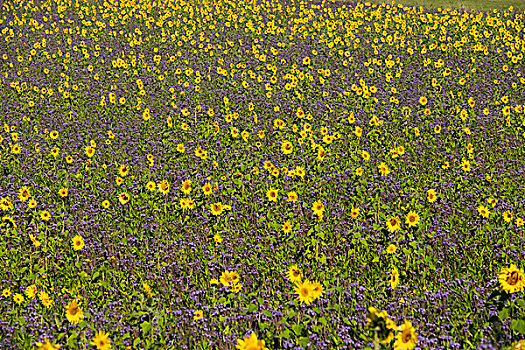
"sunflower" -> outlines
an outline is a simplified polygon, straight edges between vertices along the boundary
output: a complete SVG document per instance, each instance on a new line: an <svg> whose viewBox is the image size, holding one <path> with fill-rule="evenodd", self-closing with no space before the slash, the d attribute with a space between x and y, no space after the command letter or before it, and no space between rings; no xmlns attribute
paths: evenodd
<svg viewBox="0 0 525 350"><path fill-rule="evenodd" d="M211 195L213 191L212 186L211 184L207 183L206 182L202 188L204 195L208 196Z"/></svg>
<svg viewBox="0 0 525 350"><path fill-rule="evenodd" d="M68 193L68 189L66 188L61 188L58 193L60 193L58 194L62 197L67 197Z"/></svg>
<svg viewBox="0 0 525 350"><path fill-rule="evenodd" d="M294 265L290 267L287 272L287 279L293 283L297 283L301 281L303 276L302 271L296 266L298 265Z"/></svg>
<svg viewBox="0 0 525 350"><path fill-rule="evenodd" d="M410 322L405 320L403 325L399 326L399 332L394 343L394 350L410 350L416 348L417 339L417 335L414 328Z"/></svg>
<svg viewBox="0 0 525 350"><path fill-rule="evenodd" d="M17 228L17 226L13 218L9 216L3 216L0 225L0 227L4 227L9 230L9 229L13 229Z"/></svg>
<svg viewBox="0 0 525 350"><path fill-rule="evenodd" d="M109 208L110 204L111 203L107 200L104 200L102 203L102 207L106 209Z"/></svg>
<svg viewBox="0 0 525 350"><path fill-rule="evenodd" d="M524 225L525 221L525 220L524 220L521 218L516 218L515 222L517 227L520 227Z"/></svg>
<svg viewBox="0 0 525 350"><path fill-rule="evenodd" d="M396 325L388 316L386 311L378 312L380 311L373 307L369 307L368 310L367 321L366 328L371 329L377 336L382 343L389 344L394 337L394 333L397 329Z"/></svg>
<svg viewBox="0 0 525 350"><path fill-rule="evenodd" d="M211 210L212 215L216 216L221 214L223 212L224 208L221 202L217 202L219 203L210 204Z"/></svg>
<svg viewBox="0 0 525 350"><path fill-rule="evenodd" d="M390 244L387 248L386 250L388 252L386 253L393 254L396 252L397 248L394 244Z"/></svg>
<svg viewBox="0 0 525 350"><path fill-rule="evenodd" d="M91 156L92 158L95 152L95 149L90 146L88 146L85 148L85 152L87 156L91 158Z"/></svg>
<svg viewBox="0 0 525 350"><path fill-rule="evenodd" d="M483 217L486 218L488 218L490 214L490 212L488 208L482 205L479 205L477 209L479 214Z"/></svg>
<svg viewBox="0 0 525 350"><path fill-rule="evenodd" d="M5 197L0 200L0 208L4 211L6 211L14 208L14 207L9 197Z"/></svg>
<svg viewBox="0 0 525 350"><path fill-rule="evenodd" d="M303 179L304 179L305 173L305 169L302 167L296 167L295 171L296 175L302 178Z"/></svg>
<svg viewBox="0 0 525 350"><path fill-rule="evenodd" d="M351 211L350 212L351 217L355 219L356 218L358 217L360 213L360 209L358 208L352 207Z"/></svg>
<svg viewBox="0 0 525 350"><path fill-rule="evenodd" d="M361 156L362 154L363 159L366 161L370 160L370 154L366 151L362 151Z"/></svg>
<svg viewBox="0 0 525 350"><path fill-rule="evenodd" d="M185 151L185 146L182 144L178 144L176 148L176 150L180 153L184 153Z"/></svg>
<svg viewBox="0 0 525 350"><path fill-rule="evenodd" d="M279 190L272 187L270 187L270 188L266 193L266 195L269 201L277 202L278 196L278 192Z"/></svg>
<svg viewBox="0 0 525 350"><path fill-rule="evenodd" d="M109 338L109 334L108 334L103 331L99 330L92 339L93 340L89 343L94 346L99 350L108 350L112 349L111 341Z"/></svg>
<svg viewBox="0 0 525 350"><path fill-rule="evenodd" d="M525 349L525 340L522 339L522 340L515 342L512 347L511 350L521 350Z"/></svg>
<svg viewBox="0 0 525 350"><path fill-rule="evenodd" d="M73 237L72 240L72 246L75 251L81 250L85 245L84 240L82 237L77 235L78 236Z"/></svg>
<svg viewBox="0 0 525 350"><path fill-rule="evenodd" d="M283 227L281 227L284 233L287 234L291 232L293 227L292 228L292 224L288 221L287 221L281 226Z"/></svg>
<svg viewBox="0 0 525 350"><path fill-rule="evenodd" d="M29 198L31 194L30 195L30 191L28 187L25 186L21 188L19 192L19 199L23 202L27 201Z"/></svg>
<svg viewBox="0 0 525 350"><path fill-rule="evenodd" d="M128 193L124 192L120 194L118 198L119 198L119 202L123 205L127 203L128 201L129 203L130 197Z"/></svg>
<svg viewBox="0 0 525 350"><path fill-rule="evenodd" d="M382 175L385 176L389 174L390 172L390 171L387 164L383 162L378 166L378 167Z"/></svg>
<svg viewBox="0 0 525 350"><path fill-rule="evenodd" d="M431 203L435 202L437 199L436 190L434 189L429 189L427 192L427 200Z"/></svg>
<svg viewBox="0 0 525 350"><path fill-rule="evenodd" d="M15 293L13 297L14 302L18 304L19 305L23 302L24 302L25 299L23 295L18 293Z"/></svg>
<svg viewBox="0 0 525 350"><path fill-rule="evenodd" d="M41 220L45 221L49 221L51 217L50 213L47 211L45 210L41 212L40 216Z"/></svg>
<svg viewBox="0 0 525 350"><path fill-rule="evenodd" d="M230 287L231 291L235 293L241 292L239 291L242 289L243 285L240 283L236 283L231 286Z"/></svg>
<svg viewBox="0 0 525 350"><path fill-rule="evenodd" d="M150 181L146 184L146 188L150 191L152 192L155 191L156 187L156 186L155 182L151 181Z"/></svg>
<svg viewBox="0 0 525 350"><path fill-rule="evenodd" d="M193 316L194 321L196 321L203 318L203 311L201 310L195 310L194 313L194 318Z"/></svg>
<svg viewBox="0 0 525 350"><path fill-rule="evenodd" d="M508 211L503 212L503 221L504 219L506 223L508 223L512 221L512 216L513 218L512 212L511 212L507 210Z"/></svg>
<svg viewBox="0 0 525 350"><path fill-rule="evenodd" d="M418 214L413 211L410 211L407 216L405 222L410 227L414 227L418 225L420 221L420 218Z"/></svg>
<svg viewBox="0 0 525 350"><path fill-rule="evenodd" d="M123 179L121 177L117 176L116 179L116 183L117 185L121 185L123 181Z"/></svg>
<svg viewBox="0 0 525 350"><path fill-rule="evenodd" d="M222 243L223 240L221 236L217 233L215 234L214 234L213 238L216 244L218 244Z"/></svg>
<svg viewBox="0 0 525 350"><path fill-rule="evenodd" d="M240 278L239 274L235 271L230 272L230 271L225 270L221 275L220 280L219 278L220 283L224 286L230 286L238 283Z"/></svg>
<svg viewBox="0 0 525 350"><path fill-rule="evenodd" d="M311 289L313 294L314 300L322 296L323 293L324 295L324 289L322 285L318 282L317 281L313 281L312 283L311 281Z"/></svg>
<svg viewBox="0 0 525 350"><path fill-rule="evenodd" d="M25 291L26 296L31 299L34 299L37 293L37 286L33 284L33 285L28 286Z"/></svg>
<svg viewBox="0 0 525 350"><path fill-rule="evenodd" d="M399 283L399 274L397 268L394 268L392 271L390 278L390 285L392 289L395 289Z"/></svg>
<svg viewBox="0 0 525 350"><path fill-rule="evenodd" d="M44 343L40 342L37 342L36 345L38 349L39 350L56 350L60 349L60 345L55 345L50 342L48 338L44 338Z"/></svg>
<svg viewBox="0 0 525 350"><path fill-rule="evenodd" d="M84 317L83 311L80 308L79 303L77 300L73 300L67 305L66 310L66 316L69 322L73 324L76 324L80 322Z"/></svg>
<svg viewBox="0 0 525 350"><path fill-rule="evenodd" d="M238 343L236 346L237 349L242 350L267 350L269 349L265 347L265 341L263 340L259 340L256 335L255 333L252 333L250 337L245 337L241 340L242 339L238 339Z"/></svg>
<svg viewBox="0 0 525 350"><path fill-rule="evenodd" d="M15 144L14 144L11 149L11 153L14 154L20 154L21 152L21 147L17 144L19 143Z"/></svg>
<svg viewBox="0 0 525 350"><path fill-rule="evenodd" d="M143 282L142 285L145 292L148 296L149 297L151 298L153 295L152 289L151 288L147 282Z"/></svg>
<svg viewBox="0 0 525 350"><path fill-rule="evenodd" d="M130 170L128 166L126 165L120 165L118 170L119 176L124 177L128 175Z"/></svg>
<svg viewBox="0 0 525 350"><path fill-rule="evenodd" d="M51 300L49 295L47 292L43 291L42 291L38 293L38 296L43 305L47 308L49 308L53 305L53 301Z"/></svg>
<svg viewBox="0 0 525 350"><path fill-rule="evenodd" d="M322 216L325 209L325 208L322 202L318 201L315 201L312 206L312 210L315 215Z"/></svg>
<svg viewBox="0 0 525 350"><path fill-rule="evenodd" d="M312 291L312 286L309 280L305 279L306 280L301 283L297 282L296 283L295 293L298 295L297 299L302 303L310 304L315 299L313 289Z"/></svg>
<svg viewBox="0 0 525 350"><path fill-rule="evenodd" d="M356 168L355 173L357 176L362 176L364 172L365 171L361 168Z"/></svg>
<svg viewBox="0 0 525 350"><path fill-rule="evenodd" d="M518 269L516 265L512 264L509 268L503 268L500 273L498 277L501 289L509 293L514 293L518 291L522 291L525 287L525 276L522 270Z"/></svg>
<svg viewBox="0 0 525 350"><path fill-rule="evenodd" d="M55 147L53 147L51 151L51 155L56 158L59 154L59 148Z"/></svg>
<svg viewBox="0 0 525 350"><path fill-rule="evenodd" d="M296 192L294 191L292 191L287 193L288 198L287 199L288 202L296 202L298 198L298 196Z"/></svg>
<svg viewBox="0 0 525 350"><path fill-rule="evenodd" d="M59 135L59 133L55 130L54 130L49 133L51 134L49 134L51 139L57 139Z"/></svg>
<svg viewBox="0 0 525 350"><path fill-rule="evenodd" d="M395 217L391 216L387 221L387 227L390 232L394 232L401 229L401 226L399 218L397 216Z"/></svg>
<svg viewBox="0 0 525 350"><path fill-rule="evenodd" d="M162 180L158 185L158 187L159 191L165 195L169 192L169 184L167 180Z"/></svg>
<svg viewBox="0 0 525 350"><path fill-rule="evenodd" d="M284 141L281 146L281 152L286 155L291 154L293 151L293 147L292 143L288 141Z"/></svg>
<svg viewBox="0 0 525 350"><path fill-rule="evenodd" d="M468 172L472 171L471 170L471 166L469 161L464 159L463 158L461 166L463 171Z"/></svg>
<svg viewBox="0 0 525 350"><path fill-rule="evenodd" d="M2 295L7 298L7 297L11 296L11 290L8 288L4 288L2 292Z"/></svg>
<svg viewBox="0 0 525 350"><path fill-rule="evenodd" d="M192 181L188 179L182 183L181 190L184 194L189 194L191 191L191 185Z"/></svg>

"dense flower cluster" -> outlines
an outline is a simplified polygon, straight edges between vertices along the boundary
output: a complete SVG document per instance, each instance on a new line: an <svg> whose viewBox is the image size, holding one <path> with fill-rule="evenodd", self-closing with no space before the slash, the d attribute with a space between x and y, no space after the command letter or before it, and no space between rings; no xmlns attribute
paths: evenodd
<svg viewBox="0 0 525 350"><path fill-rule="evenodd" d="M525 316L520 314L524 291L525 203L523 184L525 169L525 66L524 13L512 8L502 10L428 9L395 4L323 0L154 0L12 0L0 5L0 316L0 348L195 349L341 349L374 347L453 349L473 347L502 349L521 342L525 328ZM511 311L486 302L491 295Z"/></svg>

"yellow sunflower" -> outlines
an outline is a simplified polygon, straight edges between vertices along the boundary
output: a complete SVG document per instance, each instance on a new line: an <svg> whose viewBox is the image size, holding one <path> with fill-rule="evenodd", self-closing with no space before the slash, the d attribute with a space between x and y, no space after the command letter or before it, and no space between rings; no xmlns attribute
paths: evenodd
<svg viewBox="0 0 525 350"><path fill-rule="evenodd" d="M124 205L125 204L129 202L130 198L129 194L128 194L125 192L124 192L119 195L119 202Z"/></svg>
<svg viewBox="0 0 525 350"><path fill-rule="evenodd" d="M30 195L30 191L28 187L25 186L21 188L19 192L19 199L23 202L27 201L29 198L31 194Z"/></svg>
<svg viewBox="0 0 525 350"><path fill-rule="evenodd" d="M78 236L73 237L72 240L72 246L75 251L81 250L85 245L84 240L82 237L77 235Z"/></svg>
<svg viewBox="0 0 525 350"><path fill-rule="evenodd" d="M420 219L419 215L415 212L414 211L410 211L407 216L405 222L410 227L414 227L418 225L420 221Z"/></svg>
<svg viewBox="0 0 525 350"><path fill-rule="evenodd" d="M292 283L296 283L300 282L303 276L302 271L296 266L298 265L293 265L288 270L287 275L288 281L289 279Z"/></svg>
<svg viewBox="0 0 525 350"><path fill-rule="evenodd" d="M398 286L399 282L399 273L397 269L398 268L394 268L391 274L390 279L390 285L392 289L394 289Z"/></svg>
<svg viewBox="0 0 525 350"><path fill-rule="evenodd" d="M416 348L417 339L417 335L414 328L410 322L405 320L403 325L399 326L399 332L396 338L394 345L394 350L410 350Z"/></svg>
<svg viewBox="0 0 525 350"><path fill-rule="evenodd" d="M240 350L267 350L269 349L265 347L265 341L263 340L259 340L256 335L255 333L252 333L250 337L245 337L241 340L242 339L238 339L238 345L236 345L236 348Z"/></svg>
<svg viewBox="0 0 525 350"><path fill-rule="evenodd" d="M511 263L511 266L507 268L503 268L500 273L498 277L501 289L509 293L513 293L521 291L525 288L525 276L523 271L517 268L517 266Z"/></svg>
<svg viewBox="0 0 525 350"><path fill-rule="evenodd" d="M79 302L76 300L72 300L68 305L66 308L66 316L69 322L73 324L76 324L80 322L84 317L83 311L80 309Z"/></svg>
<svg viewBox="0 0 525 350"><path fill-rule="evenodd" d="M203 311L201 310L195 310L194 313L194 318L193 316L194 321L196 321L203 318Z"/></svg>
<svg viewBox="0 0 525 350"><path fill-rule="evenodd" d="M325 209L325 208L322 202L321 201L317 201L313 203L312 208L313 213L316 215L322 216Z"/></svg>
<svg viewBox="0 0 525 350"><path fill-rule="evenodd" d="M212 215L216 216L221 214L223 212L224 208L221 202L217 202L219 203L210 204L211 210Z"/></svg>
<svg viewBox="0 0 525 350"><path fill-rule="evenodd" d="M278 196L278 192L279 190L272 187L270 187L270 188L266 193L266 195L269 201L277 202Z"/></svg>
<svg viewBox="0 0 525 350"><path fill-rule="evenodd" d="M308 279L304 279L306 280L301 283L296 283L295 293L298 295L297 299L302 303L310 304L315 298L311 283Z"/></svg>
<svg viewBox="0 0 525 350"><path fill-rule="evenodd" d="M169 192L169 184L167 180L162 180L158 185L158 187L159 191L165 195Z"/></svg>
<svg viewBox="0 0 525 350"><path fill-rule="evenodd" d="M38 350L56 350L60 349L60 345L55 345L50 342L48 338L44 338L44 343L40 342L36 343Z"/></svg>
<svg viewBox="0 0 525 350"><path fill-rule="evenodd" d="M399 218L397 216L395 217L391 216L387 221L387 227L390 232L394 232L401 229L401 226Z"/></svg>
<svg viewBox="0 0 525 350"><path fill-rule="evenodd" d="M109 338L109 334L108 334L103 331L99 330L92 339L93 340L89 343L94 346L99 350L108 350L112 349L111 341Z"/></svg>

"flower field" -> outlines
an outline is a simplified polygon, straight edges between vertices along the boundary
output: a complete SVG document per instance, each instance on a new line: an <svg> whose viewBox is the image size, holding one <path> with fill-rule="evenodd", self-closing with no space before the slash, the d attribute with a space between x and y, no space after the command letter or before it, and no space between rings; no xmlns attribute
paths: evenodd
<svg viewBox="0 0 525 350"><path fill-rule="evenodd" d="M116 0L8 0L0 8L0 282L0 349L391 349L525 349L525 148L525 15L513 8L483 12L342 1Z"/></svg>

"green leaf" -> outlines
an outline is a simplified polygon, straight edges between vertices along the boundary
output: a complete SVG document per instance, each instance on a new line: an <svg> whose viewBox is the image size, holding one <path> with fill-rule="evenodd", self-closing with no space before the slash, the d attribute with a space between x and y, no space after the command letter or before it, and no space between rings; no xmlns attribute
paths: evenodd
<svg viewBox="0 0 525 350"><path fill-rule="evenodd" d="M74 347L76 338L78 337L78 333L75 331L73 331L71 335L68 339L67 341L67 345L70 347Z"/></svg>
<svg viewBox="0 0 525 350"><path fill-rule="evenodd" d="M271 312L267 310L263 310L263 313L266 317L271 318L272 318L272 314Z"/></svg>
<svg viewBox="0 0 525 350"><path fill-rule="evenodd" d="M292 326L292 329L297 336L299 336L301 334L303 327L303 325L301 324L296 324Z"/></svg>
<svg viewBox="0 0 525 350"><path fill-rule="evenodd" d="M136 338L133 343L133 347L137 347L138 345L141 341L141 340L140 338Z"/></svg>
<svg viewBox="0 0 525 350"><path fill-rule="evenodd" d="M286 329L281 332L280 331L279 337L281 338L290 339L291 335L289 331L289 330Z"/></svg>
<svg viewBox="0 0 525 350"><path fill-rule="evenodd" d="M503 320L507 318L508 316L509 318L510 312L510 308L503 308L499 313L498 315L501 321L502 320Z"/></svg>
<svg viewBox="0 0 525 350"><path fill-rule="evenodd" d="M517 305L523 308L525 308L525 300L521 299L517 299L516 302Z"/></svg>
<svg viewBox="0 0 525 350"><path fill-rule="evenodd" d="M141 326L143 333L147 333L152 327L152 324L146 321L142 322Z"/></svg>
<svg viewBox="0 0 525 350"><path fill-rule="evenodd" d="M511 324L511 328L515 331L521 334L525 334L525 320L523 319L519 319L517 320L512 320Z"/></svg>

